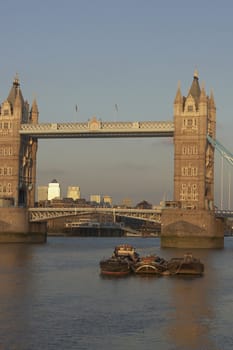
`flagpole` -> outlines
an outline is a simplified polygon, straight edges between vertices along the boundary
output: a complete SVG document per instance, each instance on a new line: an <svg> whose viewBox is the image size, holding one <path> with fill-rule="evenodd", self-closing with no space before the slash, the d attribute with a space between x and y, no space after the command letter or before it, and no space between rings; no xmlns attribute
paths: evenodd
<svg viewBox="0 0 233 350"><path fill-rule="evenodd" d="M115 113L116 111L115 116L116 114L115 123L118 119L118 106L119 105L115 104Z"/></svg>
<svg viewBox="0 0 233 350"><path fill-rule="evenodd" d="M77 117L78 116L79 108L77 104L76 104L75 108L76 112Z"/></svg>

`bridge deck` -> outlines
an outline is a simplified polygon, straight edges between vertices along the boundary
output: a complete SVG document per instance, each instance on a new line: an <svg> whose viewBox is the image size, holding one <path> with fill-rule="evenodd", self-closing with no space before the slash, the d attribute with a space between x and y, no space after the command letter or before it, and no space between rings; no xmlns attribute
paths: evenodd
<svg viewBox="0 0 233 350"><path fill-rule="evenodd" d="M20 135L26 135L38 138L91 138L124 137L173 137L174 133L174 123L170 121L166 122L159 121L157 122L150 121L146 122L103 122L94 118L88 122L78 123L52 123L30 124L21 124Z"/></svg>

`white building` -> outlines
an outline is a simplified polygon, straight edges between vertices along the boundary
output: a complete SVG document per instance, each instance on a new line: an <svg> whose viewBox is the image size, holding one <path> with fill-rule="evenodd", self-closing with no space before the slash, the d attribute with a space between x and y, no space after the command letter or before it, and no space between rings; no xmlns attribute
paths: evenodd
<svg viewBox="0 0 233 350"><path fill-rule="evenodd" d="M58 182L54 179L51 183L48 184L48 200L51 200L55 198L60 198L61 193L60 188L60 186Z"/></svg>
<svg viewBox="0 0 233 350"><path fill-rule="evenodd" d="M67 198L72 198L73 200L80 199L81 197L80 191L80 187L76 186L68 186L67 193Z"/></svg>

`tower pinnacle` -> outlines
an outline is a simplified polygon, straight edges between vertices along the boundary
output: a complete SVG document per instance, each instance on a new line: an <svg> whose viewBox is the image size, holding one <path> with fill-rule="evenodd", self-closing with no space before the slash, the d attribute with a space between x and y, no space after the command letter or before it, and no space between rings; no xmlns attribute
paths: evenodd
<svg viewBox="0 0 233 350"><path fill-rule="evenodd" d="M18 73L16 73L13 83L14 86L18 87L20 85L19 80L19 78Z"/></svg>
<svg viewBox="0 0 233 350"><path fill-rule="evenodd" d="M198 71L199 70L195 69L194 74L194 78L198 79Z"/></svg>

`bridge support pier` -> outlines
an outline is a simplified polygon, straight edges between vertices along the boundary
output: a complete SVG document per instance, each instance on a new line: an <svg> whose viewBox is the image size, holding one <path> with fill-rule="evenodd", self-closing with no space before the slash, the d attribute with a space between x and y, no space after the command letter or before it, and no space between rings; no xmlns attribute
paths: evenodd
<svg viewBox="0 0 233 350"><path fill-rule="evenodd" d="M174 248L224 248L224 222L220 219L216 219L214 212L206 210L192 210L172 208L162 210L161 223L161 247Z"/></svg>
<svg viewBox="0 0 233 350"><path fill-rule="evenodd" d="M0 213L0 243L45 243L47 235L46 223L42 222L34 223L29 223L28 216L28 210L25 208L9 207L1 208Z"/></svg>

